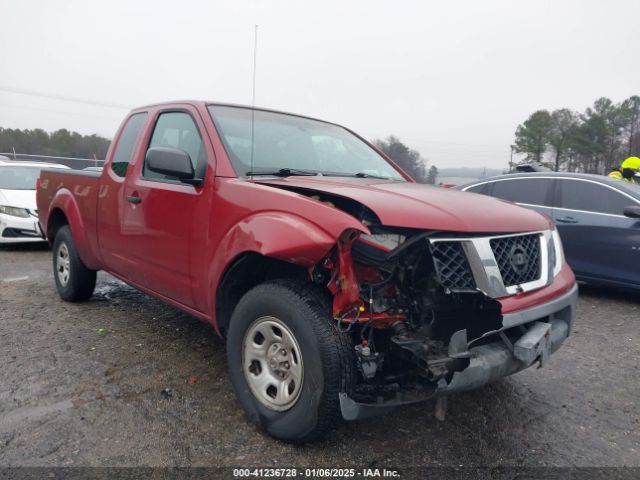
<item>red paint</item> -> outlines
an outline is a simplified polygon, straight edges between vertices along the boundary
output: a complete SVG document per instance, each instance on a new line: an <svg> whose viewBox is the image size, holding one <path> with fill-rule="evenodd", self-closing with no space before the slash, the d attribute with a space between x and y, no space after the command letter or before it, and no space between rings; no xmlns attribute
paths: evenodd
<svg viewBox="0 0 640 480"><path fill-rule="evenodd" d="M351 245L358 232L369 234L368 228L348 214L324 202L287 190L287 186L350 198L370 208L385 225L459 232L519 232L548 229L551 221L534 212L488 197L416 184L401 172L409 181L405 183L368 179L328 177L295 177L251 182L236 176L204 102L188 101L142 107L129 113L147 112L147 120L137 140L126 178L117 177L110 166L123 126L119 129L107 155L105 167L100 176L83 175L72 172L42 172L37 195L41 224L46 232L55 211L61 211L68 220L82 260L91 268L105 270L134 286L217 326L215 318L217 288L228 267L241 255L254 252L309 268L326 259L333 274L334 314L342 315L361 304L355 268L351 259ZM188 111L199 128L207 158L206 175L202 186L153 182L141 178L142 163L157 117L162 111ZM502 300L505 312L516 310L552 297L572 281L572 273L564 272L553 285L537 292ZM138 196L143 201L137 205L126 200L128 196ZM372 272L360 272L369 277Z"/></svg>
<svg viewBox="0 0 640 480"><path fill-rule="evenodd" d="M352 323L365 324L371 321L372 327L382 329L391 327L391 326L400 321L406 321L406 315L401 313L393 314L389 314L384 312L369 314L367 310L363 310L359 315L352 313L341 319L342 323L347 324L354 324Z"/></svg>
<svg viewBox="0 0 640 480"><path fill-rule="evenodd" d="M58 177L56 173L42 173L50 180L49 185L45 190L44 186L45 182L41 182L40 189L37 194L39 213L43 212L41 197L45 197L47 204L45 212L49 213L58 210L64 213L68 220L70 229L76 242L79 253L84 262L89 268L98 269L102 264L97 246L96 223L96 217L95 213L97 184L94 179L93 184L85 183L85 177L78 177L69 175L64 177ZM77 197L72 192L79 184L83 184L84 197ZM42 216L40 216L41 225L44 232L48 231L43 227L48 224L42 222ZM77 179L82 179L78 183Z"/></svg>
<svg viewBox="0 0 640 480"><path fill-rule="evenodd" d="M290 177L283 179L261 179L260 183L285 187L301 188L348 198L358 201L371 209L379 218L383 225L458 232L499 233L511 233L549 229L552 225L551 220L530 209L523 209L509 202L505 202L485 195L475 194L409 182L397 182L373 179L361 179L345 177Z"/></svg>
<svg viewBox="0 0 640 480"><path fill-rule="evenodd" d="M333 295L333 317L338 318L347 314L354 309L362 305L354 264L351 255L351 248L353 243L357 237L357 232L349 231L344 234L338 241L336 255L337 259L333 274L328 286L329 290Z"/></svg>
<svg viewBox="0 0 640 480"><path fill-rule="evenodd" d="M383 276L380 270L374 267L357 263L354 266L356 273L357 279L362 282L373 284L377 283L383 280ZM362 241L361 237L358 241Z"/></svg>

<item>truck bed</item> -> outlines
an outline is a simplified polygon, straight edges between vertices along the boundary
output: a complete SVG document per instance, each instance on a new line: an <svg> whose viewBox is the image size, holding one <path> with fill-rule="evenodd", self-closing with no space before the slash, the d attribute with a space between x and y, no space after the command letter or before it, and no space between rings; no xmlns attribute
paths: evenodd
<svg viewBox="0 0 640 480"><path fill-rule="evenodd" d="M36 198L40 225L50 244L54 241L47 231L47 225L51 226L50 217L57 215L57 211L64 212L67 217L74 217L69 219L72 232L78 244L79 251L84 262L92 268L98 268L100 264L98 250L98 243L96 226L98 190L101 172L96 171L49 169L42 169L39 179Z"/></svg>

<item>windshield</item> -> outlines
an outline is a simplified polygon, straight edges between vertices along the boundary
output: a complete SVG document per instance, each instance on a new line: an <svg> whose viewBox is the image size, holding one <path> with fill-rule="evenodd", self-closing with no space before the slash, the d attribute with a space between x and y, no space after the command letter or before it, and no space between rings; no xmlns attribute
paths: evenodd
<svg viewBox="0 0 640 480"><path fill-rule="evenodd" d="M324 175L347 176L372 176L404 181L402 175L371 147L344 128L331 124L292 115L253 110L253 136L252 132L252 110L248 108L221 106L209 106L209 110L235 170L238 175L245 176L249 172L276 172L282 169L301 170ZM252 136L253 138L253 163L251 159L252 154Z"/></svg>
<svg viewBox="0 0 640 480"><path fill-rule="evenodd" d="M39 175L41 168L39 167L17 166L0 166L0 189L21 190L35 190L36 186L36 180Z"/></svg>

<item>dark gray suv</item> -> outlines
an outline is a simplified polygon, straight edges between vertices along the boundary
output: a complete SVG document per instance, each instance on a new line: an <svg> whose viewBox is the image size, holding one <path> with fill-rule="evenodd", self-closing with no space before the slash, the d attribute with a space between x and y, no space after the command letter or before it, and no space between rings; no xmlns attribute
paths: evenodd
<svg viewBox="0 0 640 480"><path fill-rule="evenodd" d="M546 214L556 222L565 250L568 262L574 271L578 280L593 284L629 287L640 290L640 186L598 175L548 172L511 174L482 179L455 187L455 189L488 195L510 201Z"/></svg>

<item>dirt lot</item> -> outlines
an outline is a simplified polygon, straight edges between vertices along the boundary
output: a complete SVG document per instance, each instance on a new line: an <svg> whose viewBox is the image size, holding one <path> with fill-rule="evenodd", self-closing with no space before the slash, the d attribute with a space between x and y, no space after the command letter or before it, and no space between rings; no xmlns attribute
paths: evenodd
<svg viewBox="0 0 640 480"><path fill-rule="evenodd" d="M224 345L209 326L128 287L105 274L100 274L96 295L86 304L63 303L54 291L49 252L45 247L0 247L0 466L277 466L381 467L418 466L640 466L640 296L583 289L574 333L543 369L530 369L482 389L450 398L447 420L443 424L434 418L434 401L402 409L386 417L342 425L326 442L300 447L289 446L263 435L245 421L227 379ZM165 387L173 390L170 398L160 394Z"/></svg>

